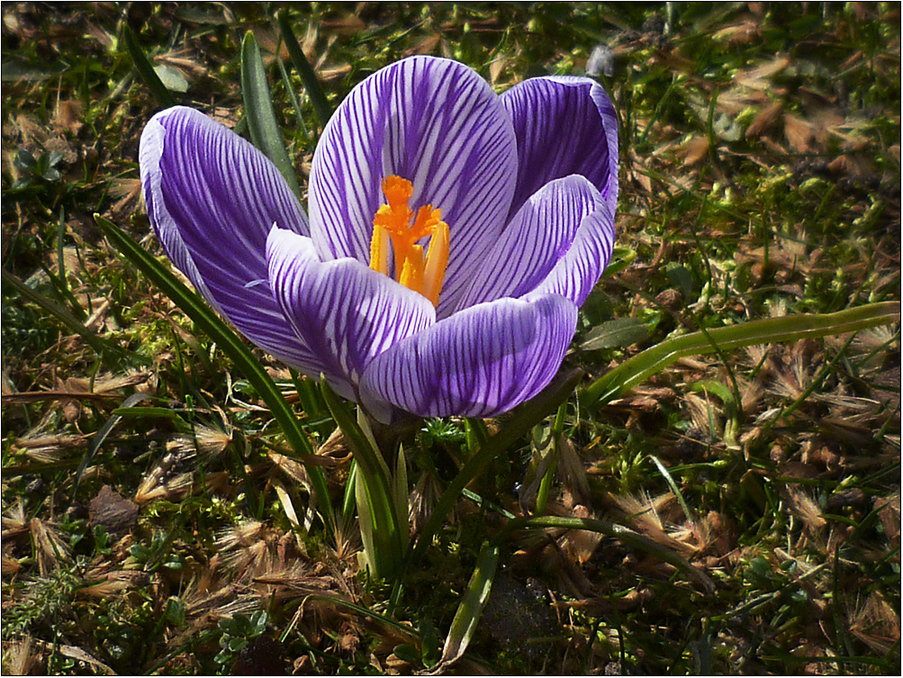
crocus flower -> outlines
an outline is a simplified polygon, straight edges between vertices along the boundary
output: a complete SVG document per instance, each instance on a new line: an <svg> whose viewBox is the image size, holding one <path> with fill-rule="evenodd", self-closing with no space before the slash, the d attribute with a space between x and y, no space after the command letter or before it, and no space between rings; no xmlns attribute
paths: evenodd
<svg viewBox="0 0 903 678"><path fill-rule="evenodd" d="M206 300L250 340L285 363L315 378L324 377L336 392L361 404L372 416L389 423L400 415L492 417L538 394L557 372L576 328L577 311L606 267L613 247L618 155L615 112L605 91L590 78L542 77L527 80L499 96L474 70L452 60L414 56L384 68L360 83L337 108L315 151L309 179L309 217L272 163L249 143L196 110L176 106L154 116L141 136L140 167L148 216L167 254Z"/></svg>

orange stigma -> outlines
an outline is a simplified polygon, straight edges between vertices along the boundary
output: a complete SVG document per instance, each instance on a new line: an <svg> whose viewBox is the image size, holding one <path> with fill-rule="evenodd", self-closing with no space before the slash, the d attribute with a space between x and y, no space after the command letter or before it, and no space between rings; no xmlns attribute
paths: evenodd
<svg viewBox="0 0 903 678"><path fill-rule="evenodd" d="M370 268L388 276L389 245L391 245L395 261L395 278L401 284L429 299L435 307L438 303L448 261L449 243L449 227L441 218L441 209L433 209L431 204L420 207L415 215L409 204L413 191L412 182L392 174L384 180L382 186L386 201L377 211L373 220L374 229L371 241ZM417 242L428 235L430 239L427 253Z"/></svg>

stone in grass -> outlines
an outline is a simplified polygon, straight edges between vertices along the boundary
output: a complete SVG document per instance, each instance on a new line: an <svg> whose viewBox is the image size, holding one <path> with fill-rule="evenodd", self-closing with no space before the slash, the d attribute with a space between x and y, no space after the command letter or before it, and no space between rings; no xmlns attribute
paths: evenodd
<svg viewBox="0 0 903 678"><path fill-rule="evenodd" d="M285 650L281 642L269 636L259 636L250 641L241 651L238 659L232 668L231 675L286 675L285 664Z"/></svg>
<svg viewBox="0 0 903 678"><path fill-rule="evenodd" d="M547 594L538 582L530 581L524 584L506 572L502 572L496 578L481 619L481 625L502 648L507 651L519 650L529 659L533 660L543 655L547 649L547 645L537 641L558 635L560 631L557 621L557 616L550 604Z"/></svg>
<svg viewBox="0 0 903 678"><path fill-rule="evenodd" d="M89 521L92 528L99 525L104 527L111 536L122 536L137 524L138 508L136 504L124 498L108 486L104 485L99 492L89 504Z"/></svg>

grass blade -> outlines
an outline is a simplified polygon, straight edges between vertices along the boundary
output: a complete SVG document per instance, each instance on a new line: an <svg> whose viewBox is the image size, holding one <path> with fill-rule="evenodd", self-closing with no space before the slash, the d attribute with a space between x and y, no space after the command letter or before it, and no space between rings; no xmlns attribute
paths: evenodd
<svg viewBox="0 0 903 678"><path fill-rule="evenodd" d="M282 60L277 57L276 62L279 68L280 73L285 89L289 96L298 126L306 142L310 140L310 133L304 120L300 104L297 97L288 72Z"/></svg>
<svg viewBox="0 0 903 678"><path fill-rule="evenodd" d="M667 340L634 356L606 374L585 389L582 400L586 406L592 409L598 408L652 376L682 357L706 354L760 344L791 341L835 335L893 323L901 318L899 302L880 302L828 314L806 314L758 320L738 325L706 330Z"/></svg>
<svg viewBox="0 0 903 678"><path fill-rule="evenodd" d="M109 220L95 214L95 220L108 240L120 253L178 305L180 309L200 327L234 363L268 407L300 461L304 463L327 529L332 529L335 518L325 478L321 469L304 461L313 451L297 418L273 381L246 346L236 335L197 294L190 290L166 267L145 251L141 246Z"/></svg>
<svg viewBox="0 0 903 678"><path fill-rule="evenodd" d="M411 560L416 562L422 555L462 492L471 481L482 473L494 459L503 453L527 431L553 411L570 396L583 374L579 369L559 375L537 396L515 409L511 417L505 420L505 425L484 443L480 444L480 449L471 456L440 497L424 526L411 554Z"/></svg>
<svg viewBox="0 0 903 678"><path fill-rule="evenodd" d="M289 22L287 13L283 11L278 15L278 20L284 42L289 52L290 57L295 68L304 83L316 114L323 128L333 113L324 91L313 69L307 60L296 38Z"/></svg>
<svg viewBox="0 0 903 678"><path fill-rule="evenodd" d="M64 209L61 207L58 223L57 244L57 265L58 271L55 276L48 271L51 281L54 282L61 296L69 303L73 313L82 323L87 317L84 311L76 299L69 287L66 270L65 257L65 236L66 226Z"/></svg>
<svg viewBox="0 0 903 678"><path fill-rule="evenodd" d="M98 336L73 315L69 310L45 297L31 288L7 271L2 269L2 283L11 285L21 296L34 303L61 322L67 329L81 336L94 350L99 355L112 354L122 359L127 353L119 347ZM150 361L134 354L133 357L145 363Z"/></svg>
<svg viewBox="0 0 903 678"><path fill-rule="evenodd" d="M548 463L546 470L542 477L537 494L535 514L544 514L551 488L557 473L559 462L559 451L562 444L563 431L567 409L566 401L560 405L555 419L550 431L550 448L547 459Z"/></svg>
<svg viewBox="0 0 903 678"><path fill-rule="evenodd" d="M281 131L277 123L259 47L252 33L248 31L242 43L241 80L245 112L253 142L275 165L286 180L294 193L301 201L302 193L295 174L294 167L287 153Z"/></svg>
<svg viewBox="0 0 903 678"><path fill-rule="evenodd" d="M417 636L411 627L402 624L388 616L374 611L345 599L341 598L337 595L323 595L313 594L305 598L304 600L325 602L349 609L354 612L363 617L371 619L401 635L403 637L409 638L412 642L416 642Z"/></svg>
<svg viewBox="0 0 903 678"><path fill-rule="evenodd" d="M77 469L73 485L73 494L77 489L81 479L85 471L88 467L99 449L109 436L115 427L122 419L124 415L117 410L124 408L132 408L138 403L151 398L149 394L139 392L133 394L126 398L122 405L110 416L103 426L94 437L90 446Z"/></svg>
<svg viewBox="0 0 903 678"><path fill-rule="evenodd" d="M541 529L550 528L583 530L601 533L649 553L672 565L703 586L707 592L715 592L715 584L709 577L678 554L662 545L624 526L598 519L569 517L541 516L518 518L509 522L492 540L498 545L508 538L511 532L523 529Z"/></svg>
<svg viewBox="0 0 903 678"><path fill-rule="evenodd" d="M373 443L340 399L324 380L321 384L321 392L357 463L358 471L355 479L357 500L362 536L372 544L372 550L366 555L374 570L373 575L377 578L388 578L395 575L404 558L406 545L404 538L408 531L406 517L404 521L397 514L388 467Z"/></svg>
<svg viewBox="0 0 903 678"><path fill-rule="evenodd" d="M636 318L621 318L602 323L591 330L579 347L583 350L594 350L617 347L626 347L644 340L649 336L649 328Z"/></svg>
<svg viewBox="0 0 903 678"><path fill-rule="evenodd" d="M138 44L133 33L127 24L123 28L123 35L126 48L133 61L139 75L153 95L161 109L169 108L177 104L176 99L166 87L155 71L153 66Z"/></svg>
<svg viewBox="0 0 903 678"><path fill-rule="evenodd" d="M393 498L396 520L405 522L400 526L400 534L404 547L407 548L407 542L405 538L409 535L409 530L403 529L407 524L409 512L409 499L407 465L406 456L403 446L399 444L396 460L395 471L393 478Z"/></svg>
<svg viewBox="0 0 903 678"><path fill-rule="evenodd" d="M695 526L695 518L691 510L685 500L676 482L666 466L654 455L648 455L656 466L659 472L663 477L677 500L688 522Z"/></svg>
<svg viewBox="0 0 903 678"><path fill-rule="evenodd" d="M499 546L484 543L480 552L476 566L454 617L443 649L443 653L439 663L430 671L428 675L438 675L463 655L476 628L491 591L499 557Z"/></svg>

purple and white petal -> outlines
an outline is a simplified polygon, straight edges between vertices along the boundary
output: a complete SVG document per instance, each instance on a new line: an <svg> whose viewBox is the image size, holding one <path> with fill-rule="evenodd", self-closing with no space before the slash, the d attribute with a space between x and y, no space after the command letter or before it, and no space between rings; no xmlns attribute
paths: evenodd
<svg viewBox="0 0 903 678"><path fill-rule="evenodd" d="M581 174L599 189L614 212L618 191L618 145L616 113L605 90L593 80L581 77L551 76L528 79L501 95L501 99L513 122L518 142L518 184L511 208L511 216L543 185L554 179L573 174Z"/></svg>
<svg viewBox="0 0 903 678"><path fill-rule="evenodd" d="M600 196L596 203L596 210L584 218L569 249L539 285L535 288L534 293L556 294L568 298L580 308L606 268L612 255L615 240L614 217L608 202Z"/></svg>
<svg viewBox="0 0 903 678"><path fill-rule="evenodd" d="M357 400L355 386L372 360L399 341L424 330L435 322L435 309L425 297L400 285L386 276L372 270L357 260L345 258L321 262L310 239L285 230L273 227L267 245L270 286L275 300L297 334L321 359L324 373L331 386L343 397Z"/></svg>
<svg viewBox="0 0 903 678"><path fill-rule="evenodd" d="M320 362L299 339L280 311L267 287L266 238L273 223L301 234L308 233L307 217L285 181L269 160L246 141L197 110L177 106L155 115L142 132L139 156L144 195L150 220L168 256L207 300L253 342L287 364L306 370L316 369Z"/></svg>
<svg viewBox="0 0 903 678"><path fill-rule="evenodd" d="M398 61L367 78L346 97L329 122L315 152L311 171L309 199L313 238L322 259L348 257L369 262L373 216L384 200L381 184L385 176L398 175L413 182L412 210L428 203L439 209L450 230L450 259L439 307L440 318L454 305L483 253L490 248L504 227L516 181L517 155L513 126L500 101L488 84L474 70L451 60L420 56Z"/></svg>
<svg viewBox="0 0 903 678"><path fill-rule="evenodd" d="M392 406L423 417L451 416L490 417L508 410L535 395L548 384L559 368L576 328L577 307L568 300L555 295L531 295L524 299L503 299L469 308L441 321L424 331L398 343L376 358L365 371L360 386L361 402L370 414L387 423L391 418Z"/></svg>
<svg viewBox="0 0 903 678"><path fill-rule="evenodd" d="M599 192L584 176L573 175L550 182L541 188L522 206L493 248L487 255L469 287L459 302L459 309L504 297L521 297L535 289L569 252L584 222L597 208L597 203L602 200ZM563 293L574 302L579 306L579 302ZM610 235L606 230L603 237Z"/></svg>

